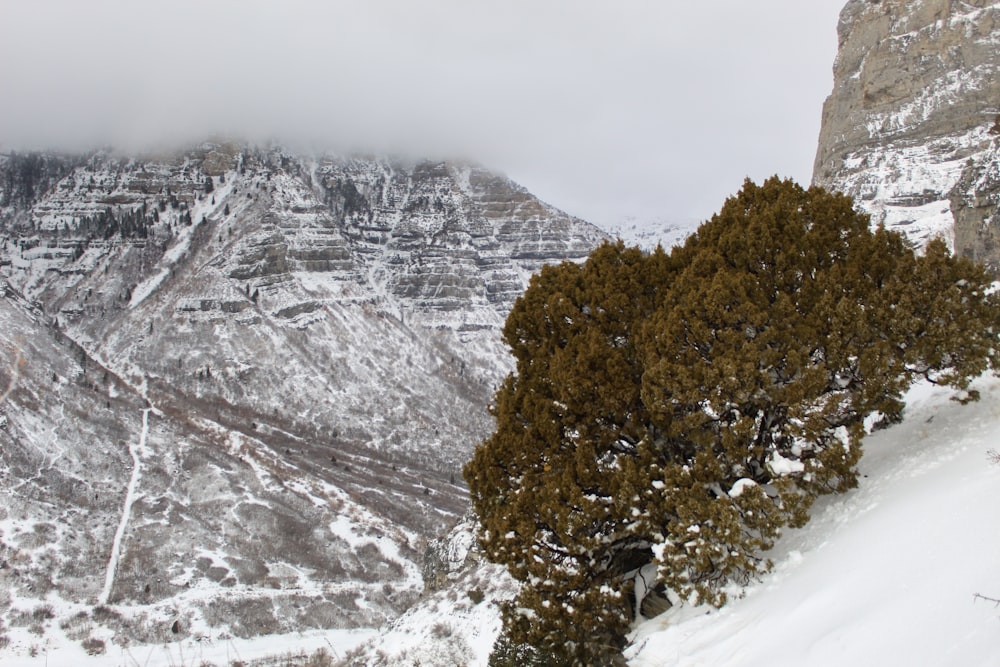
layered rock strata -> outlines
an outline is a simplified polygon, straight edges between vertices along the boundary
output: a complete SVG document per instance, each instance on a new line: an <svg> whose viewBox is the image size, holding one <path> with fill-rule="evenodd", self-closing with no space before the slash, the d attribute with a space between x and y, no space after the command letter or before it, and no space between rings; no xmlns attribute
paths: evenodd
<svg viewBox="0 0 1000 667"><path fill-rule="evenodd" d="M989 182L999 167L996 161L996 128L1000 104L1000 3L987 0L850 0L842 11L838 28L839 50L834 67L834 90L824 105L822 127L814 169L814 183L850 194L874 222L903 232L919 246L940 235L959 252L994 264L998 260L995 249L987 249L992 232L985 235L962 228L988 225L993 215L981 207L987 197L976 193L977 184ZM971 202L976 212L972 223L966 210Z"/></svg>
<svg viewBox="0 0 1000 667"><path fill-rule="evenodd" d="M600 231L537 200L521 187L476 165L297 155L278 149L212 143L168 156L125 156L103 153L72 157L34 154L0 156L0 266L8 296L0 301L0 381L26 370L0 408L0 558L7 597L0 597L0 629L17 622L19 611L55 598L84 613L79 622L124 641L175 641L199 632L247 636L314 627L374 626L403 611L422 589L419 557L425 540L442 532L468 510L460 467L492 425L486 406L510 364L498 334L507 312L533 272L546 263L581 259L605 237ZM88 610L105 602L113 608L99 621ZM68 528L84 515L80 530Z"/></svg>

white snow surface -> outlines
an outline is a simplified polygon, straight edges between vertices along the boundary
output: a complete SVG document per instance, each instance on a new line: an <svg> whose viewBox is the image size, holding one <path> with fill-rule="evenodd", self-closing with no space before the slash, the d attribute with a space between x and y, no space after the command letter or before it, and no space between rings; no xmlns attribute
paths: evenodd
<svg viewBox="0 0 1000 667"><path fill-rule="evenodd" d="M966 667L1000 665L1000 607L987 598L1000 598L1000 467L991 461L988 452L1000 444L1000 380L984 377L977 386L984 396L979 403L963 406L949 400L950 392L920 386L911 391L904 423L866 438L859 488L844 495L820 500L805 528L787 533L770 554L775 563L774 571L719 611L678 607L638 627L627 655L632 667L689 666L736 666L959 665Z"/></svg>
<svg viewBox="0 0 1000 667"><path fill-rule="evenodd" d="M659 245L668 251L673 247L681 244L699 227L700 221L689 220L682 222L676 222L663 218L641 219L629 217L616 224L606 226L602 228L613 238L622 240L627 246L636 246L646 251L652 251Z"/></svg>
<svg viewBox="0 0 1000 667"><path fill-rule="evenodd" d="M371 636L374 631L370 629L314 631L249 639L233 638L209 640L188 640L154 645L116 646L103 655L88 655L78 643L70 643L38 650L36 656L12 654L4 655L3 667L29 667L75 665L79 667L135 667L185 667L190 666L207 667L237 665L271 665L304 664L308 658L321 650L335 660L343 659L346 654Z"/></svg>
<svg viewBox="0 0 1000 667"><path fill-rule="evenodd" d="M225 200L232 190L236 180L230 172L229 178L221 183L211 198L195 202L191 212L192 225L180 228L173 243L164 254L157 272L137 285L133 291L128 307L133 309L140 304L157 289L169 274L171 270L190 249L191 240L198 227L209 216L216 217L223 208Z"/></svg>

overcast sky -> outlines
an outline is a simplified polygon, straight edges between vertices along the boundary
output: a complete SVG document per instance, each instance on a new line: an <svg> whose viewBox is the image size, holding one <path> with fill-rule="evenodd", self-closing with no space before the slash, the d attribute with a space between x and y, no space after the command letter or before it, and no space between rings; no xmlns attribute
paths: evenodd
<svg viewBox="0 0 1000 667"><path fill-rule="evenodd" d="M527 1L427 0L0 0L0 148L79 147L104 143L122 147L196 140L217 132L249 139L320 143L333 148L472 159L509 175L548 202L591 221L611 225L628 216L685 223L708 218L748 175L758 181L774 173L809 182L823 102L831 90L838 13L846 0L623 0Z"/></svg>

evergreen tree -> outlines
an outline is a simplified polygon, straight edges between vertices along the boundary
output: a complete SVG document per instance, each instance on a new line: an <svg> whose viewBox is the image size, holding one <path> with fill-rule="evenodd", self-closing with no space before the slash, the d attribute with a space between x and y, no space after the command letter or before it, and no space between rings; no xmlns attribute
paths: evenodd
<svg viewBox="0 0 1000 667"><path fill-rule="evenodd" d="M480 539L486 555L527 585L504 614L507 646L527 645L572 664L613 664L617 659L642 598L633 594L636 573L655 569L657 582L683 598L723 605L727 584L745 582L769 566L764 556L784 526L802 526L814 497L855 487L866 419L875 414L889 423L901 419L903 391L920 376L957 387L969 399L968 382L995 363L1000 311L986 272L968 261L951 257L943 243L933 242L920 258L899 235L869 228L869 218L854 211L849 198L773 178L759 186L750 181L683 245L672 252L644 254L621 244L601 246L582 266L570 263L542 269L513 308L503 332L517 364L496 395L496 432L478 447L464 471L482 527Z"/></svg>

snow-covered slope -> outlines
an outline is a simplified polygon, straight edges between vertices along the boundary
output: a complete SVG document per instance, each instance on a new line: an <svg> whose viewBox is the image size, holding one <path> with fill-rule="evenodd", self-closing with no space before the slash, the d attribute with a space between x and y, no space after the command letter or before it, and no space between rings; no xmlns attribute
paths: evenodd
<svg viewBox="0 0 1000 667"><path fill-rule="evenodd" d="M621 239L627 246L635 246L647 251L651 251L659 245L668 250L672 247L680 244L697 229L700 222L691 221L684 223L671 222L665 219L654 218L648 219L627 218L618 224L607 227L606 230L612 238Z"/></svg>
<svg viewBox="0 0 1000 667"><path fill-rule="evenodd" d="M910 392L905 422L867 438L859 488L841 497L823 499L815 508L809 525L785 535L774 549L775 571L720 611L675 609L642 625L628 654L633 667L714 665L731 666L955 665L988 667L1000 664L1000 610L993 600L1000 597L1000 465L991 461L990 450L1000 446L1000 381L992 377L980 380L981 402L963 407L950 400L948 392L919 387Z"/></svg>
<svg viewBox="0 0 1000 667"><path fill-rule="evenodd" d="M867 437L859 488L843 495L819 499L807 527L786 533L769 556L776 562L774 570L723 609L678 607L637 627L626 655L633 667L728 666L956 665L985 667L1000 664L1000 607L988 598L1000 599L1000 463L993 462L991 451L1000 447L1000 379L988 375L976 382L982 401L964 406L950 400L951 392L922 384L908 393L905 422ZM423 666L484 665L500 626L497 602L513 597L517 587L506 574L468 554L471 526L462 526L438 547L457 564L443 570L451 584L430 594L356 650L344 664L391 665L417 660ZM470 602L468 592L478 589L486 595L481 603Z"/></svg>
<svg viewBox="0 0 1000 667"><path fill-rule="evenodd" d="M486 665L494 642L501 628L499 605L515 597L519 586L502 566L486 562L479 551L475 535L477 524L471 515L462 521L446 536L432 543L425 555L424 572L427 594L404 614L345 656L343 664L352 666L389 667L396 665Z"/></svg>
<svg viewBox="0 0 1000 667"><path fill-rule="evenodd" d="M0 479L0 663L74 646L102 653L138 644L197 643L322 627L348 629L376 625L397 615L416 599L423 586L418 565L421 537L397 524L332 479L309 471L266 445L266 438L228 430L200 416L174 412L102 365L6 286L0 301Z"/></svg>
<svg viewBox="0 0 1000 667"><path fill-rule="evenodd" d="M1000 610L991 599L1000 599L1000 467L990 453L1000 447L1000 380L990 375L975 383L983 399L965 407L951 400L951 392L922 384L909 393L904 422L866 438L859 488L844 495L820 499L806 528L788 532L770 555L776 563L774 570L721 610L678 608L637 628L628 656L635 667L690 665L842 665L847 664L992 666L1000 663ZM171 665L194 659L225 665L236 656L303 654L322 648L347 664L405 664L404 659L419 660L421 665L483 665L500 623L495 602L513 594L509 579L492 565L470 567L471 528L464 524L437 547L442 586L378 632L346 634L340 631L283 635L252 641L193 635L160 644L139 644L120 654L148 665ZM28 606L21 610L26 622L2 631L19 651L8 655L13 664L39 666L52 659L98 665L116 663L120 655L87 659L79 642L53 639L45 644L31 630L32 625L49 625L51 634L70 635L96 626L88 607L72 607L63 628ZM45 530L26 531L6 521L8 529L45 536ZM137 404L131 426L138 429L142 406ZM26 648L41 644L33 659Z"/></svg>

